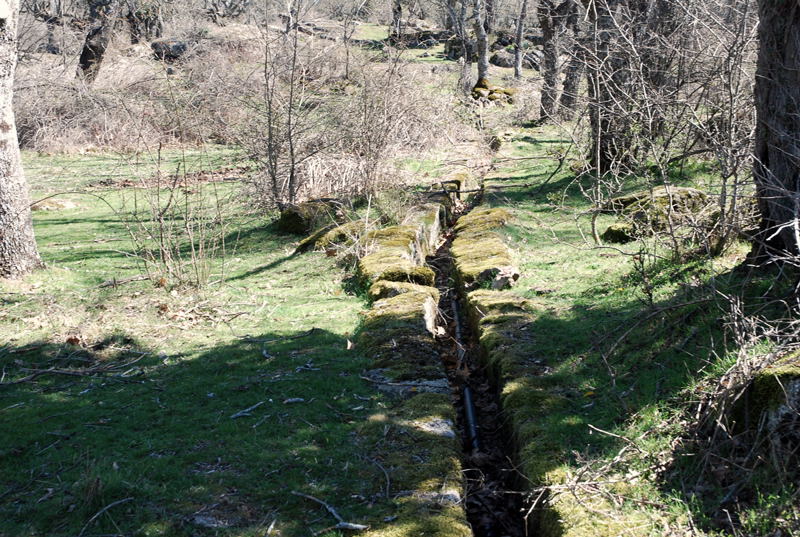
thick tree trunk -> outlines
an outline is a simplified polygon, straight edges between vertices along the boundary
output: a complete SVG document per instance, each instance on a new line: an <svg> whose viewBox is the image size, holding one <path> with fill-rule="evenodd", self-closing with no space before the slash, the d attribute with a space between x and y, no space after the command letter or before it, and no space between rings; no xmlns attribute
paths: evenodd
<svg viewBox="0 0 800 537"><path fill-rule="evenodd" d="M629 74L625 66L627 58L620 56L621 51L617 44L619 37L615 16L623 0L583 0L589 4L589 17L593 27L592 32L590 50L591 57L587 63L587 78L589 87L590 113L593 146L590 157L590 164L595 173L602 175L612 171L624 169L629 162L633 150L630 129L630 111L628 107L631 103Z"/></svg>
<svg viewBox="0 0 800 537"><path fill-rule="evenodd" d="M564 70L565 72L563 88L560 99L560 116L567 121L572 120L575 116L581 80L583 79L586 64L584 32L581 23L581 16L580 7L577 2L573 2L568 18L567 25L572 34L572 50L567 64Z"/></svg>
<svg viewBox="0 0 800 537"><path fill-rule="evenodd" d="M12 107L13 80L16 65L17 43L17 25L19 9L19 0L0 0L0 277L19 277L42 265L36 246L31 216L29 195L21 163L14 115Z"/></svg>
<svg viewBox="0 0 800 537"><path fill-rule="evenodd" d="M94 81L98 73L106 51L112 37L116 17L119 11L119 0L90 0L90 17L93 23L85 39L79 60L78 75L90 84Z"/></svg>
<svg viewBox="0 0 800 537"><path fill-rule="evenodd" d="M760 48L755 90L757 114L754 172L762 221L753 254L760 259L800 255L800 5L794 0L759 0L760 21L759 34Z"/></svg>
<svg viewBox="0 0 800 537"><path fill-rule="evenodd" d="M402 30L402 5L401 0L392 0L392 20L390 32L390 41L397 42L401 42Z"/></svg>
<svg viewBox="0 0 800 537"><path fill-rule="evenodd" d="M477 87L488 87L489 58L489 51L488 34L485 27L486 13L486 7L485 0L474 0L475 29L476 37L477 59L478 76Z"/></svg>
<svg viewBox="0 0 800 537"><path fill-rule="evenodd" d="M484 0L485 9L484 28L486 31L487 35L491 35L494 29L496 17L496 11L495 0Z"/></svg>
<svg viewBox="0 0 800 537"><path fill-rule="evenodd" d="M552 0L541 0L538 7L538 14L543 42L543 62L542 69L543 85L541 93L540 119L546 121L554 118L558 110L562 70L561 57L563 53L563 43L567 20L567 14L574 0L566 0L559 2Z"/></svg>
<svg viewBox="0 0 800 537"><path fill-rule="evenodd" d="M522 0L522 2L517 20L514 47L514 76L518 79L522 78L523 59L524 59L523 41L525 25L525 21L527 16L528 0Z"/></svg>

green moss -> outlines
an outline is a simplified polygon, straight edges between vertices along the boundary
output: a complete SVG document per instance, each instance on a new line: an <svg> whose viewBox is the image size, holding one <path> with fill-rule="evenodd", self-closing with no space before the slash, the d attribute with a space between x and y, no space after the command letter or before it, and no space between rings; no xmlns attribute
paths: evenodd
<svg viewBox="0 0 800 537"><path fill-rule="evenodd" d="M474 233L484 232L494 230L504 226L510 221L511 217L510 213L504 209L494 208L477 209L461 217L456 224L454 228L455 232L459 234Z"/></svg>
<svg viewBox="0 0 800 537"><path fill-rule="evenodd" d="M366 228L366 223L362 220L356 220L351 222L335 227L322 235L316 242L316 247L323 249L338 245L350 245L354 243L363 235Z"/></svg>
<svg viewBox="0 0 800 537"><path fill-rule="evenodd" d="M495 234L484 234L482 235L466 236L460 235L453 242L451 250L455 263L459 283L468 289L484 285L492 285L495 278L501 271L513 269L513 261L510 250L499 236Z"/></svg>
<svg viewBox="0 0 800 537"><path fill-rule="evenodd" d="M800 380L800 351L790 354L780 359L773 365L764 369L755 375L748 399L751 415L757 419L764 413L774 410L780 405L786 404L786 387L790 382Z"/></svg>
<svg viewBox="0 0 800 537"><path fill-rule="evenodd" d="M383 526L376 526L362 535L370 537L415 537L423 535L435 535L439 537L468 537L472 535L461 501L464 487L457 435L444 435L432 433L424 424L434 422L455 424L455 412L448 396L428 393L417 395L396 406L385 414L372 416L361 432L375 438L378 451L371 455L392 473L391 491L396 494L397 518Z"/></svg>
<svg viewBox="0 0 800 537"><path fill-rule="evenodd" d="M605 232L601 235L601 239L607 243L620 244L625 244L635 240L635 230L632 224L625 222L619 222L609 226Z"/></svg>
<svg viewBox="0 0 800 537"><path fill-rule="evenodd" d="M338 202L330 201L320 201L310 201L290 206L282 211L276 224L277 229L286 233L301 234L307 234L318 228L341 220L341 206Z"/></svg>
<svg viewBox="0 0 800 537"><path fill-rule="evenodd" d="M375 367L391 369L389 376L393 378L404 378L410 376L416 379L425 378L438 378L442 375L438 354L434 346L433 332L437 313L438 290L429 288L422 288L418 290L413 290L374 302L372 309L365 313L358 338L359 348L371 358ZM430 368L425 372L420 368Z"/></svg>
<svg viewBox="0 0 800 537"><path fill-rule="evenodd" d="M392 226L372 231L367 234L364 241L368 243L373 243L379 246L388 245L396 245L405 244L412 245L417 239L419 231L418 226L408 225L400 225L396 226Z"/></svg>
<svg viewBox="0 0 800 537"><path fill-rule="evenodd" d="M428 293L437 303L439 300L439 291L434 287L429 287L411 283L380 280L376 282L369 288L368 293L369 298L373 301L393 297L401 294L414 292L419 293Z"/></svg>
<svg viewBox="0 0 800 537"><path fill-rule="evenodd" d="M416 227L418 231L417 235L420 239L417 243L423 256L433 253L438 242L441 232L441 219L443 208L441 204L432 203L428 203L411 208L408 214L403 221L403 224Z"/></svg>
<svg viewBox="0 0 800 537"><path fill-rule="evenodd" d="M671 227L687 224L696 225L704 222L709 225L714 219L714 210L707 194L697 189L680 187L660 187L649 191L642 191L612 199L606 207L607 211L622 215L631 222L635 232L646 235L654 232L665 231Z"/></svg>
<svg viewBox="0 0 800 537"><path fill-rule="evenodd" d="M333 224L326 226L308 236L300 242L295 250L295 253L303 253L316 248L321 240L334 226Z"/></svg>

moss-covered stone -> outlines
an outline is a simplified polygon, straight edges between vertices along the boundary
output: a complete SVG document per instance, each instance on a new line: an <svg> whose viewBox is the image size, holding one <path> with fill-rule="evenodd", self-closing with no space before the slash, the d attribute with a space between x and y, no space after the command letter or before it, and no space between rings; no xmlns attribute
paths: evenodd
<svg viewBox="0 0 800 537"><path fill-rule="evenodd" d="M422 257L432 254L435 250L441 234L442 224L442 215L443 209L442 205L433 203L427 203L411 208L402 223L403 225L412 226L417 228L417 245Z"/></svg>
<svg viewBox="0 0 800 537"><path fill-rule="evenodd" d="M277 228L281 231L296 234L307 234L321 227L341 221L343 217L340 203L332 200L312 200L287 207L282 211L276 224Z"/></svg>
<svg viewBox="0 0 800 537"><path fill-rule="evenodd" d="M348 246L358 241L365 232L366 228L366 223L362 220L355 220L344 224L334 227L321 236L316 243L316 248L324 249L340 245Z"/></svg>
<svg viewBox="0 0 800 537"><path fill-rule="evenodd" d="M619 222L613 224L607 228L605 232L601 235L601 239L605 242L615 244L625 244L635 240L635 230L633 224L626 222Z"/></svg>
<svg viewBox="0 0 800 537"><path fill-rule="evenodd" d="M375 301L387 298L391 298L404 293L428 293L438 304L439 298L439 291L434 287L429 287L411 283L380 280L376 282L369 288L368 293L370 300Z"/></svg>
<svg viewBox="0 0 800 537"><path fill-rule="evenodd" d="M666 231L678 226L689 225L696 226L710 226L714 219L715 212L707 194L697 189L680 187L661 187L648 191L642 191L612 199L606 206L606 211L622 215L632 225L635 235L647 235L657 232Z"/></svg>
<svg viewBox="0 0 800 537"><path fill-rule="evenodd" d="M431 268L418 265L409 259L404 249L400 248L389 248L385 247L372 254L366 256L358 261L358 272L362 279L369 284L381 280L414 283L427 286L433 286L435 279L435 274Z"/></svg>
<svg viewBox="0 0 800 537"><path fill-rule="evenodd" d="M452 244L451 250L455 263L457 280L466 290L470 290L482 287L501 289L509 287L519 278L519 271L515 268L510 250L498 235L490 233L485 233L479 235L459 234Z"/></svg>
<svg viewBox="0 0 800 537"><path fill-rule="evenodd" d="M435 348L433 335L438 308L438 291L424 288L419 290L414 289L394 296L376 301L371 310L365 313L358 338L358 344L361 350L373 360L374 367L387 369L389 378L402 379L440 378L443 374L438 354Z"/></svg>
<svg viewBox="0 0 800 537"><path fill-rule="evenodd" d="M786 453L797 453L800 443L800 417L796 411L800 406L800 351L789 354L779 359L772 365L756 373L750 386L734 412L735 428L740 431L747 429L753 430L764 422L775 448L785 448Z"/></svg>
<svg viewBox="0 0 800 537"><path fill-rule="evenodd" d="M456 416L448 395L432 394L420 394L400 403L384 413L371 416L360 432L362 436L376 439L370 444L378 446L371 455L385 467L391 469L392 491L396 496L395 518L373 524L370 530L359 534L368 537L415 537L426 535L441 537L470 537L472 533L463 508L463 496L464 484L457 435L454 430Z"/></svg>
<svg viewBox="0 0 800 537"><path fill-rule="evenodd" d="M424 247L420 245L426 241L423 226L402 225L389 227L371 232L366 236L364 241L373 251L359 260L358 269L361 278L368 284L381 280L395 281L415 283L422 285L433 285L436 276L431 269L420 265L424 259Z"/></svg>
<svg viewBox="0 0 800 537"><path fill-rule="evenodd" d="M303 253L317 248L319 242L330 230L334 228L334 224L323 227L302 240L295 249L295 254Z"/></svg>
<svg viewBox="0 0 800 537"><path fill-rule="evenodd" d="M511 217L509 212L500 208L484 208L474 210L460 218L454 228L455 232L462 236L469 233L471 234L494 230L503 227L510 221Z"/></svg>

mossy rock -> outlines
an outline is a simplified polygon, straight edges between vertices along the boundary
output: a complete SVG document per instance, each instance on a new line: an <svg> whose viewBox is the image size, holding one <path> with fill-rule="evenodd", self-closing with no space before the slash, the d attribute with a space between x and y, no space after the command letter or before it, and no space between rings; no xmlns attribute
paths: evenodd
<svg viewBox="0 0 800 537"><path fill-rule="evenodd" d="M314 200L290 206L282 210L276 224L277 229L286 233L299 234L308 234L315 230L333 223L341 222L343 217L341 204L337 201L329 200Z"/></svg>
<svg viewBox="0 0 800 537"><path fill-rule="evenodd" d="M634 227L631 223L625 222L619 222L613 224L607 228L605 232L601 235L601 239L605 242L615 244L625 244L634 241L636 232Z"/></svg>
<svg viewBox="0 0 800 537"><path fill-rule="evenodd" d="M320 241L329 231L336 226L332 224L333 225L326 226L313 233L301 241L295 249L295 254L303 253L317 248Z"/></svg>
<svg viewBox="0 0 800 537"><path fill-rule="evenodd" d="M800 417L796 411L800 406L800 351L796 351L781 358L772 365L756 373L750 386L738 406L734 411L735 429L740 432L746 429L755 430L764 419L766 428L775 447L787 448L787 452L796 454L800 444Z"/></svg>
<svg viewBox="0 0 800 537"><path fill-rule="evenodd" d="M369 442L377 450L370 455L392 471L392 491L399 495L394 501L397 508L393 513L394 518L359 534L364 537L416 537L422 535L435 535L439 537L471 537L472 533L463 508L462 492L465 487L459 455L460 448L457 434L454 427L456 417L449 395L423 393L395 405L384 413L372 415L359 431L360 436L375 440Z"/></svg>
<svg viewBox="0 0 800 537"><path fill-rule="evenodd" d="M505 226L511 219L511 215L507 210L499 208L487 208L483 209L476 209L465 215L460 218L454 227L454 231L458 234L462 235L470 233L476 233L494 230Z"/></svg>
<svg viewBox="0 0 800 537"><path fill-rule="evenodd" d="M429 287L411 283L380 280L376 282L369 288L368 293L370 300L375 301L387 298L391 298L406 293L428 293L438 304L439 298L439 292L437 288L433 287Z"/></svg>
<svg viewBox="0 0 800 537"><path fill-rule="evenodd" d="M397 225L375 230L370 232L364 237L364 241L368 244L373 244L379 247L384 246L402 246L404 245L409 247L409 252L413 252L413 246L419 238L419 230L417 226L409 225Z"/></svg>
<svg viewBox="0 0 800 537"><path fill-rule="evenodd" d="M668 231L671 226L678 226L686 224L709 224L713 219L713 209L708 194L697 189L681 187L661 187L648 191L642 191L610 200L606 206L606 212L620 214L633 224L637 234L645 235L655 232Z"/></svg>
<svg viewBox="0 0 800 537"><path fill-rule="evenodd" d="M410 209L402 224L408 226L412 226L417 228L417 244L421 258L434 252L440 237L442 228L442 219L443 205L432 203L425 204L416 206Z"/></svg>
<svg viewBox="0 0 800 537"><path fill-rule="evenodd" d="M519 278L519 272L514 266L510 250L499 236L495 234L484 234L480 235L460 235L453 241L451 250L455 263L457 279L466 291L482 287L498 289L509 287Z"/></svg>
<svg viewBox="0 0 800 537"><path fill-rule="evenodd" d="M431 268L418 265L409 259L409 253L404 248L389 248L385 247L360 259L358 263L358 272L363 281L368 284L381 280L413 283L425 286L433 286L435 279L435 274Z"/></svg>
<svg viewBox="0 0 800 537"><path fill-rule="evenodd" d="M472 97L475 99L488 98L490 97L491 93L488 89L482 88L475 88L472 92Z"/></svg>
<svg viewBox="0 0 800 537"><path fill-rule="evenodd" d="M438 310L437 303L438 295L428 289L414 290L376 301L371 309L364 314L358 337L358 347L373 360L374 367L387 369L391 378L401 379L440 378L443 374L438 353L435 347L433 335Z"/></svg>
<svg viewBox="0 0 800 537"><path fill-rule="evenodd" d="M459 171L447 175L442 179L442 183L454 183L458 185L457 190L461 190L474 189L479 187L479 181L477 177L468 171Z"/></svg>
<svg viewBox="0 0 800 537"><path fill-rule="evenodd" d="M358 241L361 236L365 233L366 227L366 223L362 220L355 220L342 225L334 227L325 233L316 241L316 248L324 249L339 245L351 245Z"/></svg>

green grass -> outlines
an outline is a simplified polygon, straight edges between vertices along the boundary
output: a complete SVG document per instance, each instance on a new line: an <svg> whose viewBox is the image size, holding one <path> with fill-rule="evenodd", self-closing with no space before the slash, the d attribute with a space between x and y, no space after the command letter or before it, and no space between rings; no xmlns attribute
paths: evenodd
<svg viewBox="0 0 800 537"><path fill-rule="evenodd" d="M711 533L719 529L709 521L719 491L675 443L684 436L697 396L694 390L729 367L737 347L725 340L722 325L726 302L703 287L713 281L718 290L741 292L742 276L731 269L743 260L749 246L736 244L725 257L685 262L669 259L667 250L651 241L597 249L591 238L588 200L581 194L578 180L567 168L543 185L556 165L551 161L531 160L498 169L487 179L489 184L504 187L487 196L486 205L512 209L515 218L506 235L515 250L522 276L514 292L530 300L536 314L528 332L532 340L531 357L548 368L544 376L520 378L505 391L518 415L511 418L520 426L522 468L531 468L533 482L562 483L566 476L586 474L586 480L617 480L637 471L644 476L624 486L607 485L605 492L617 496L618 506L607 503L591 487L577 497L593 510L576 515L582 509L567 492L553 498L554 503L576 516L559 527L567 535L598 535L598 523L609 531L645 535L687 527L689 515ZM511 143L505 144L500 156L535 156L567 144L553 128L519 129ZM765 524L765 518L754 516L757 504L742 502L742 528ZM684 186L703 186L710 181L708 167L696 166L696 173L683 177ZM753 488L764 487L783 500L793 489L775 490L769 478L754 476ZM692 497L682 484L701 480L709 489ZM542 412L543 401L537 390L543 390L558 401ZM616 219L605 214L597 220L600 233ZM670 478L665 481L656 461L669 461ZM623 185L623 192L643 188L632 176ZM679 304L704 300L685 307ZM609 519L597 514L606 511Z"/></svg>
<svg viewBox="0 0 800 537"><path fill-rule="evenodd" d="M196 149L177 149L173 148L133 153L106 153L92 152L84 154L44 154L23 150L23 164L33 199L68 191L106 190L110 187L119 186L121 182L137 183L151 178L159 169L164 174L192 174L209 170L228 169L243 165L241 151L227 146L210 146Z"/></svg>
<svg viewBox="0 0 800 537"><path fill-rule="evenodd" d="M372 23L362 23L357 26L352 39L369 40L374 40L376 41L388 39L388 26Z"/></svg>
<svg viewBox="0 0 800 537"><path fill-rule="evenodd" d="M331 502L348 521L370 524L378 535L401 506L386 499L384 474L369 458L389 446L381 434L363 426L372 414L382 413L389 403L358 375L371 363L347 344L359 325L363 300L344 291L345 271L324 254L292 255L297 238L277 233L265 218L232 203L228 213L230 227L226 260L214 259L212 283L201 289L170 280L163 289L148 281L123 282L142 273L142 264L131 255L132 243L124 222L134 194L131 189L92 189L95 195L76 196L79 209L33 213L38 243L47 268L22 281L0 282L0 429L0 535L75 536L117 534L151 536L218 535L263 536L274 520L279 535L303 536L336 523L320 506L289 493L296 490ZM123 180L151 174L153 163L131 168L131 159L99 155L46 157L25 155L34 192L55 193L79 178L81 187L117 168ZM205 170L232 165L235 152L197 153L192 165ZM197 187L202 193L218 188L231 195L232 186L211 184ZM260 403L248 416L232 419L234 413ZM113 277L123 284L100 287ZM25 381L32 373L54 369Z"/></svg>

